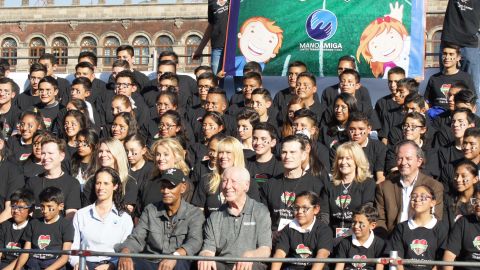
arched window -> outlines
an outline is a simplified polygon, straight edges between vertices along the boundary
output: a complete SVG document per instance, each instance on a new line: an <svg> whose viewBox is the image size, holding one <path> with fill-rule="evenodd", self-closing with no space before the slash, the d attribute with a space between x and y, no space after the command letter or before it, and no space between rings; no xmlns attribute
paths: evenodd
<svg viewBox="0 0 480 270"><path fill-rule="evenodd" d="M187 37L186 42L185 51L185 55L188 56L192 55L194 53L201 41L201 39L199 36L195 35L191 35ZM191 57L186 57L187 61L186 62L187 66L195 66L200 65L201 61L201 59L197 60L192 60Z"/></svg>
<svg viewBox="0 0 480 270"><path fill-rule="evenodd" d="M135 59L135 63L138 65L148 65L149 61L149 42L147 38L143 36L138 36L134 39L133 43Z"/></svg>
<svg viewBox="0 0 480 270"><path fill-rule="evenodd" d="M53 40L52 45L52 54L56 56L58 60L58 65L61 66L66 66L68 63L68 44L65 38L59 37L58 37Z"/></svg>
<svg viewBox="0 0 480 270"><path fill-rule="evenodd" d="M158 37L156 41L157 53L159 54L164 51L173 51L173 41L169 36L165 35L162 35Z"/></svg>
<svg viewBox="0 0 480 270"><path fill-rule="evenodd" d="M8 57L9 58L13 57L13 59L8 59L8 61L11 66L15 66L17 63L17 58L16 60L17 54L17 42L12 38L5 38L2 42L1 46L2 54L1 52L2 57L6 58Z"/></svg>
<svg viewBox="0 0 480 270"><path fill-rule="evenodd" d="M439 54L440 54L440 47L442 31L440 30L438 31L436 31L432 36L432 48L434 53Z"/></svg>
<svg viewBox="0 0 480 270"><path fill-rule="evenodd" d="M103 61L104 66L107 66L112 65L113 62L116 58L116 48L120 46L120 42L117 38L112 36L109 36L105 38L104 45L104 57L105 57Z"/></svg>
<svg viewBox="0 0 480 270"><path fill-rule="evenodd" d="M37 58L45 53L45 42L40 38L33 38L30 42L29 48L30 53L29 54L30 57L34 57L29 61L31 65L34 62L36 62Z"/></svg>
<svg viewBox="0 0 480 270"><path fill-rule="evenodd" d="M81 52L88 51L92 52L96 54L97 54L97 43L95 39L91 37L84 37L81 41L80 46L80 50Z"/></svg>

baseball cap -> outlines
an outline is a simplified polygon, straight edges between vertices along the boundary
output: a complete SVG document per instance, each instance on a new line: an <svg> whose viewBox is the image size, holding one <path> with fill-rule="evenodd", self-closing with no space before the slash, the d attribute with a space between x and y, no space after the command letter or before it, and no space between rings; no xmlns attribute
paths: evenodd
<svg viewBox="0 0 480 270"><path fill-rule="evenodd" d="M172 168L164 171L163 172L160 177L160 180L163 180L168 181L175 186L181 183L187 182L186 181L185 176L183 172L179 169Z"/></svg>

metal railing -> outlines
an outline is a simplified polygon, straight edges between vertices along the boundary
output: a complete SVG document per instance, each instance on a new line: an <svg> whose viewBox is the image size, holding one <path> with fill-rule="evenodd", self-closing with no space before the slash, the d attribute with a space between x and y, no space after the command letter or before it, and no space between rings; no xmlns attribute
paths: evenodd
<svg viewBox="0 0 480 270"><path fill-rule="evenodd" d="M480 262L466 261L461 262L457 261L452 262L408 259L397 258L397 251L390 251L390 257L380 258L355 259L345 258L327 258L323 259L313 258L251 258L225 257L214 257L192 256L161 255L151 254L145 254L131 253L131 254L107 252L93 251L84 249L76 250L56 250L20 249L0 249L0 253L15 253L44 254L79 256L79 270L86 270L86 258L99 256L116 257L123 257L161 260L162 259L179 260L202 261L237 262L257 262L270 263L275 262L290 263L294 262L311 263L359 263L378 264L389 265L391 270L395 270L397 265L419 265L442 266L473 267L480 267Z"/></svg>

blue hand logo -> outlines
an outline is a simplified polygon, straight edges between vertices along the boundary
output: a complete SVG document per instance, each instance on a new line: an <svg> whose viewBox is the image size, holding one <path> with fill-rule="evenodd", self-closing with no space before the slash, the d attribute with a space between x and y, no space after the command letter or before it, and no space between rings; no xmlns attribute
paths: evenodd
<svg viewBox="0 0 480 270"><path fill-rule="evenodd" d="M309 37L317 41L327 40L331 38L335 34L337 27L337 20L336 16L332 12L327 10L320 9L313 12L308 16L305 27L306 27L306 31Z"/></svg>

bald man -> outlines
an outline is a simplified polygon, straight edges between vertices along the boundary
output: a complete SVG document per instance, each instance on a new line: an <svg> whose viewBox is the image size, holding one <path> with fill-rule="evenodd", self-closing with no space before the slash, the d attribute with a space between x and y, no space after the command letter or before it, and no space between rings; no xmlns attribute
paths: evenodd
<svg viewBox="0 0 480 270"><path fill-rule="evenodd" d="M221 190L226 202L226 203L219 208L217 212L213 212L207 220L204 230L204 241L202 250L199 255L204 256L237 257L263 257L267 258L270 256L272 244L271 235L271 222L268 209L262 204L248 197L247 193L250 183L250 174L244 167L232 167L226 169L222 175ZM230 270L234 268L245 270L261 270L266 269L266 265L262 263L242 262L232 263L226 262L198 261L198 270Z"/></svg>

